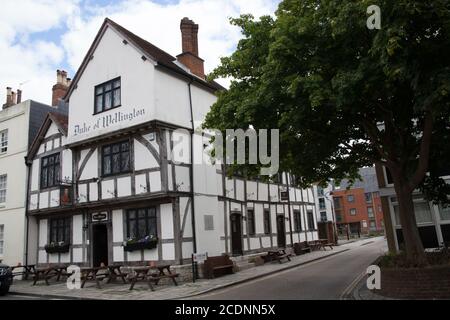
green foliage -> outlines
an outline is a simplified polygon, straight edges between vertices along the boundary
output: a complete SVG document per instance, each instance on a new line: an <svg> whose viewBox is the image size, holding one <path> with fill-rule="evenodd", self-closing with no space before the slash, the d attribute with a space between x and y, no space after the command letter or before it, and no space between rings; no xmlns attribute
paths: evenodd
<svg viewBox="0 0 450 320"><path fill-rule="evenodd" d="M231 77L235 78L227 92L222 92L205 120L204 127L224 130L228 128L280 128L280 170L289 171L301 178L301 186L332 179L358 178L358 168L387 160L397 165L408 180L412 178L418 166L421 139L427 112L431 112L433 119L433 133L430 164L430 178L422 181L422 190L432 198L445 199L442 182L438 177L438 163L449 163L450 147L450 3L446 0L390 0L368 1L308 0L285 0L280 3L275 19L263 16L259 21L247 14L231 22L242 29L243 37L234 53L229 57L222 59L222 63L210 77ZM377 4L381 9L381 30L369 30L366 25L368 5Z"/></svg>

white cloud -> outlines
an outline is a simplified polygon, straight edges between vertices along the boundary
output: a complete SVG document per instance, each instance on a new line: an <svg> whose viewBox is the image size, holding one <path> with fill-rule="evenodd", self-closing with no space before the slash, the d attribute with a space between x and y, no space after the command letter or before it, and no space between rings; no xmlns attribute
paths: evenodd
<svg viewBox="0 0 450 320"><path fill-rule="evenodd" d="M79 0L60 0L56 1L44 0L2 0L0 14L0 107L5 101L6 87L11 86L15 90L24 82L23 88L24 92L23 99L33 99L49 104L51 100L51 87L56 77L55 67L61 64L64 57L64 50L58 43L47 40L37 40L31 35L64 26L68 16L77 13Z"/></svg>
<svg viewBox="0 0 450 320"><path fill-rule="evenodd" d="M188 17L200 25L199 36L199 54L205 61L205 71L210 73L219 63L220 56L230 55L241 37L239 29L229 24L229 18L245 13L251 13L257 17L266 14L273 14L279 0L181 0L175 4L158 4L149 0L125 0L103 7L90 0L11 0L2 0L2 7L0 14L0 106L5 100L5 86L17 88L21 82L28 81L24 86L24 99L32 99L46 103L51 101L51 88L55 80L55 70L63 64L68 65L72 68L70 76L77 70L105 17L109 17L126 28L171 54L175 56L181 52L181 36L179 28L180 19ZM36 33L61 28L65 30L62 39L36 40Z"/></svg>
<svg viewBox="0 0 450 320"><path fill-rule="evenodd" d="M237 17L241 14L250 13L257 17L267 14L273 14L277 6L278 1L274 0L181 0L178 4L162 5L146 0L123 1L124 2L105 8L99 7L91 8L91 15L87 18L80 17L71 21L70 30L63 38L63 44L68 54L69 65L76 70L79 66L105 17L110 18L136 34L171 54L175 56L181 52L181 36L179 27L180 21L183 17L188 17L200 25L199 34L199 54L205 61L205 71L210 72L220 63L220 57L228 55L232 52L241 37L239 29L229 24L229 17Z"/></svg>

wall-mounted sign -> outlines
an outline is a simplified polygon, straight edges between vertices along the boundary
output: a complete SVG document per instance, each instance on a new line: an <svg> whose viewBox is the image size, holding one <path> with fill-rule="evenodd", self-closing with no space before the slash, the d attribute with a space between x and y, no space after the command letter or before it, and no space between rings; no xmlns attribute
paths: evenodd
<svg viewBox="0 0 450 320"><path fill-rule="evenodd" d="M108 220L108 213L106 212L99 212L101 213L96 213L92 214L92 221L97 222L101 221L105 221Z"/></svg>
<svg viewBox="0 0 450 320"><path fill-rule="evenodd" d="M280 193L280 197L281 201L288 201L289 199L289 195L287 191L281 191Z"/></svg>
<svg viewBox="0 0 450 320"><path fill-rule="evenodd" d="M60 205L63 206L67 206L72 205L72 186L70 185L61 185L60 190Z"/></svg>
<svg viewBox="0 0 450 320"><path fill-rule="evenodd" d="M145 115L145 109L137 109L133 108L133 110L129 112L123 112L119 111L111 114L94 117L92 122L90 123L83 122L82 124L74 124L73 129L73 135L76 136L82 134L84 134L101 129L107 128L111 126L125 122L131 122L137 118L141 117Z"/></svg>
<svg viewBox="0 0 450 320"><path fill-rule="evenodd" d="M193 253L192 256L193 262L202 263L208 258L208 257L207 253Z"/></svg>

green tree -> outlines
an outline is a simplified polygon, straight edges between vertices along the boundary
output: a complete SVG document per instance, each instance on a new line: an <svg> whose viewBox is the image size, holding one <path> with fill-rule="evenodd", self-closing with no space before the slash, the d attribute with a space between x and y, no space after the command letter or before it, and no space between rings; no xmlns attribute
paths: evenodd
<svg viewBox="0 0 450 320"><path fill-rule="evenodd" d="M230 21L242 29L243 36L232 56L221 59L221 65L212 73L211 78L230 76L234 78L228 91L221 93L207 116L204 127L223 130L229 128L280 128L280 168L301 177L300 184L305 185L330 179L357 178L359 167L376 164L385 166L391 171L398 201L407 259L414 265L426 265L426 259L416 223L412 194L418 187L429 197L437 201L447 201L449 187L438 177L443 164L449 165L450 133L450 3L446 0L391 0L351 1L329 0L284 0L280 4L274 18L266 16L257 20L248 14ZM367 8L374 3L381 8L381 29L369 30L366 23L368 17Z"/></svg>

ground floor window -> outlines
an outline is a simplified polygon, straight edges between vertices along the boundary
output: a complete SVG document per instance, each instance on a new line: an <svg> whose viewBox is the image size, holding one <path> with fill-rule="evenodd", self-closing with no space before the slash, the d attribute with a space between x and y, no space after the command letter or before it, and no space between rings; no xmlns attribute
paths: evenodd
<svg viewBox="0 0 450 320"><path fill-rule="evenodd" d="M247 212L248 230L248 234L251 235L255 235L255 219L254 210L252 209L248 209Z"/></svg>
<svg viewBox="0 0 450 320"><path fill-rule="evenodd" d="M314 225L314 221L313 212L312 210L308 210L307 212L307 216L308 226L309 230L313 230L315 229Z"/></svg>
<svg viewBox="0 0 450 320"><path fill-rule="evenodd" d="M302 229L301 224L301 220L300 211L298 210L294 210L294 229L296 232L300 232Z"/></svg>
<svg viewBox="0 0 450 320"><path fill-rule="evenodd" d="M55 243L62 242L69 243L70 241L70 229L71 225L70 222L70 218L52 218L50 221L50 243Z"/></svg>
<svg viewBox="0 0 450 320"><path fill-rule="evenodd" d="M157 237L157 225L156 208L152 207L151 208L133 209L127 210L126 215L126 223L127 239L142 239L148 236L151 237Z"/></svg>
<svg viewBox="0 0 450 320"><path fill-rule="evenodd" d="M265 209L264 212L264 233L266 234L270 234L271 232L271 224L270 215L270 211L269 209Z"/></svg>
<svg viewBox="0 0 450 320"><path fill-rule="evenodd" d="M4 225L0 225L0 256L3 255L4 251Z"/></svg>

